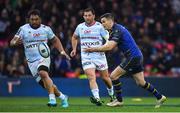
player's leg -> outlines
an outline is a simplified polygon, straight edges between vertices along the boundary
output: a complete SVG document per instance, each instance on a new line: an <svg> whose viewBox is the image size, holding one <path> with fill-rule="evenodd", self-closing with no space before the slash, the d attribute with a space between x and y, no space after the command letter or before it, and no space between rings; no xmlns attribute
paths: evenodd
<svg viewBox="0 0 180 113"><path fill-rule="evenodd" d="M158 108L166 101L166 97L158 92L158 90L151 84L150 83L145 81L144 77L144 73L142 72L138 72L140 73L133 74L133 78L135 79L137 85L138 85L147 90L154 95L157 99L157 103L155 107Z"/></svg>
<svg viewBox="0 0 180 113"><path fill-rule="evenodd" d="M63 93L59 91L56 85L55 84L53 85L54 89L55 96L61 99L61 106L65 108L69 106L68 100L68 96L63 94Z"/></svg>
<svg viewBox="0 0 180 113"><path fill-rule="evenodd" d="M47 89L48 89L47 91L49 92L54 92L52 94L49 93L49 100L53 100L52 102L52 106L55 106L56 104L56 98L55 100L54 90L50 89L47 88L49 87L48 86L46 82L44 84L44 81L41 77L38 73L41 71L41 73L39 73L43 76L42 77L45 76L49 77L48 72L49 68L48 68L50 63L50 59L42 59L38 61L37 61L30 63L32 62L28 62L28 65L33 77L35 78L38 83L43 84L42 86ZM51 80L48 81L52 82ZM43 66L42 67L42 68L39 67Z"/></svg>
<svg viewBox="0 0 180 113"><path fill-rule="evenodd" d="M125 74L126 71L119 66L117 66L115 70L112 72L110 76L111 78L115 93L116 97L117 98L113 101L109 103L106 104L109 106L113 106L111 107L116 106L122 106L123 104L122 94L122 90L121 85L123 84L119 81L119 77L120 77Z"/></svg>
<svg viewBox="0 0 180 113"><path fill-rule="evenodd" d="M48 106L56 106L57 105L56 102L54 91L53 82L49 76L48 71L48 67L44 66L45 65L40 65L38 68L38 74L41 78L41 79L43 82L45 87L49 94L49 99Z"/></svg>
<svg viewBox="0 0 180 113"><path fill-rule="evenodd" d="M85 73L86 74L89 81L89 84L93 97L90 98L90 101L98 106L103 104L100 102L102 101L100 101L99 90L96 80L95 68L96 68L94 64L90 58L83 58L82 56L82 66Z"/></svg>
<svg viewBox="0 0 180 113"><path fill-rule="evenodd" d="M98 70L100 74L102 79L103 79L104 82L107 87L107 90L109 95L111 99L110 101L113 101L115 97L114 96L114 90L112 84L112 82L109 75L108 70L108 66L105 54L104 56L102 55L101 54L100 58L97 58L93 59L93 63L96 65L96 69Z"/></svg>
<svg viewBox="0 0 180 113"><path fill-rule="evenodd" d="M96 77L95 70L94 68L90 68L85 70L85 74L86 74L89 81L89 85L92 93L94 97L100 99L98 86L96 81Z"/></svg>
<svg viewBox="0 0 180 113"><path fill-rule="evenodd" d="M112 85L112 81L111 80L107 69L103 70L99 70L99 74L100 72L101 78L102 78L104 82L107 87L107 90L109 95L111 99L110 101L113 101L115 99L114 94L114 90Z"/></svg>
<svg viewBox="0 0 180 113"><path fill-rule="evenodd" d="M60 92L55 84L53 84L54 89L54 93L56 97L60 98L62 102L61 101L61 106L64 107L64 108L69 106L68 101L68 96L65 95L61 92ZM41 80L38 82L44 89L45 87L44 82ZM48 93L49 93L49 92L48 91Z"/></svg>

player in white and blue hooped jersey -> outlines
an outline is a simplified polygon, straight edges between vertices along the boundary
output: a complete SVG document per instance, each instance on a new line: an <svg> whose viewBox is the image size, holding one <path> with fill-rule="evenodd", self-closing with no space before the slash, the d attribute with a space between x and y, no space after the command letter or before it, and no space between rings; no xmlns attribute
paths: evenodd
<svg viewBox="0 0 180 113"><path fill-rule="evenodd" d="M94 96L90 98L91 102L99 106L102 104L100 100L99 91L98 86L96 82L96 75L95 70L97 69L106 84L108 92L112 100L114 94L111 80L110 80L108 72L108 67L106 57L104 52L83 52L82 50L86 48L93 47L99 47L103 45L103 40L105 39L107 40L109 36L108 32L106 31L100 23L94 20L95 18L95 14L93 9L89 8L87 8L86 10L85 8L83 15L85 22L82 23L78 25L72 37L72 45L73 49L71 53L71 55L72 57L76 55L76 51L78 39L80 40L81 52L81 61L83 69L89 80L90 88L93 95Z"/></svg>
<svg viewBox="0 0 180 113"><path fill-rule="evenodd" d="M42 43L46 43L49 41L51 41L54 46L61 54L66 56L66 58L70 59L70 58L66 53L63 48L61 43L57 36L56 37L50 27L41 24L40 12L37 10L31 10L29 13L29 23L24 25L21 27L20 27L18 31L10 43L11 46L15 46L21 44L23 44L26 57L28 64L28 65L33 76L36 80L42 87L46 89L49 94L49 99L48 106L56 106L56 100L55 96L60 97L58 98L62 99L62 107L68 107L68 97L58 90L56 86L53 82L49 76L50 61L50 57L46 58L42 57L39 52L38 47L39 44Z"/></svg>
<svg viewBox="0 0 180 113"><path fill-rule="evenodd" d="M107 43L100 47L88 48L83 51L90 52L102 52L111 50L115 47L117 46L120 52L121 51L123 53L126 59L118 66L114 70L111 74L110 77L111 77L115 92L116 92L116 99L113 101L109 103L106 104L109 106L122 106L123 104L122 93L121 82L119 81L119 77L123 76L125 74L130 74L137 84L138 85L152 93L157 99L157 103L155 107L155 108L159 108L166 100L166 97L157 91L157 89L152 85L144 79L143 66L143 56L141 52L129 31L123 26L114 22L114 17L111 13L107 13L103 15L102 14L101 19L102 25L108 30L110 31L110 35L109 40Z"/></svg>
<svg viewBox="0 0 180 113"><path fill-rule="evenodd" d="M26 58L28 62L32 63L36 61L41 59L42 57L39 52L38 49L38 45L43 42L46 43L47 43L49 39L50 40L54 38L55 36L53 32L50 27L46 26L42 24L41 24L39 28L35 29L34 29L29 25L31 24L26 24L21 27L20 28L18 31L15 36L18 37L20 37L22 39L24 47Z"/></svg>
<svg viewBox="0 0 180 113"><path fill-rule="evenodd" d="M99 52L87 53L82 51L85 48L94 47L98 47L103 45L103 40L105 39L107 40L109 36L109 33L105 30L101 24L102 23L100 23L96 21L93 21L95 22L91 24L93 25L88 25L86 24L88 23L84 22L78 25L74 33L75 35L79 37L81 49L81 55L82 58L91 56L92 57L99 57L99 56L104 54L104 52Z"/></svg>

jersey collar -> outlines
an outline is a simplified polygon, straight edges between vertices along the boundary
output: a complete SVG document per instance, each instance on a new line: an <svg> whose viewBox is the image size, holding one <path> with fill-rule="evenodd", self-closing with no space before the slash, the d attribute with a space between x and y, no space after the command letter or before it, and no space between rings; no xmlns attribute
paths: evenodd
<svg viewBox="0 0 180 113"><path fill-rule="evenodd" d="M94 22L93 22L90 24L85 23L86 26L89 27L93 26L96 22L95 20Z"/></svg>

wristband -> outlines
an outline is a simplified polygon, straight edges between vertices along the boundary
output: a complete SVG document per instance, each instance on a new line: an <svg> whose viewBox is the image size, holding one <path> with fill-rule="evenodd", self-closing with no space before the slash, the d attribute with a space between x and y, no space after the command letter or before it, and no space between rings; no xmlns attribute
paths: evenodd
<svg viewBox="0 0 180 113"><path fill-rule="evenodd" d="M59 53L63 54L66 52L62 51Z"/></svg>

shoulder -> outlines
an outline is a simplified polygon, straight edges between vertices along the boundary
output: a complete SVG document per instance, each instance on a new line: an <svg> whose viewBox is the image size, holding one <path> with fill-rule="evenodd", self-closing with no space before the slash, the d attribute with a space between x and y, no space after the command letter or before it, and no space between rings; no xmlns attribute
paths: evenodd
<svg viewBox="0 0 180 113"><path fill-rule="evenodd" d="M77 24L77 28L82 27L86 26L85 25L85 22L83 22L84 23L80 23L78 26Z"/></svg>
<svg viewBox="0 0 180 113"><path fill-rule="evenodd" d="M30 25L29 24L25 24L20 27L21 30L30 28Z"/></svg>
<svg viewBox="0 0 180 113"><path fill-rule="evenodd" d="M46 29L51 29L50 26L49 26L42 24L41 23L41 28Z"/></svg>
<svg viewBox="0 0 180 113"><path fill-rule="evenodd" d="M40 29L45 31L48 32L52 32L52 31L51 27L43 24L42 23Z"/></svg>
<svg viewBox="0 0 180 113"><path fill-rule="evenodd" d="M123 25L119 24L115 24L114 27L113 31L117 33L118 32L124 32L122 31L126 29Z"/></svg>
<svg viewBox="0 0 180 113"><path fill-rule="evenodd" d="M97 21L96 20L95 26L99 27L103 27L101 23Z"/></svg>
<svg viewBox="0 0 180 113"><path fill-rule="evenodd" d="M103 25L99 22L97 20L95 25L100 26L101 26Z"/></svg>

